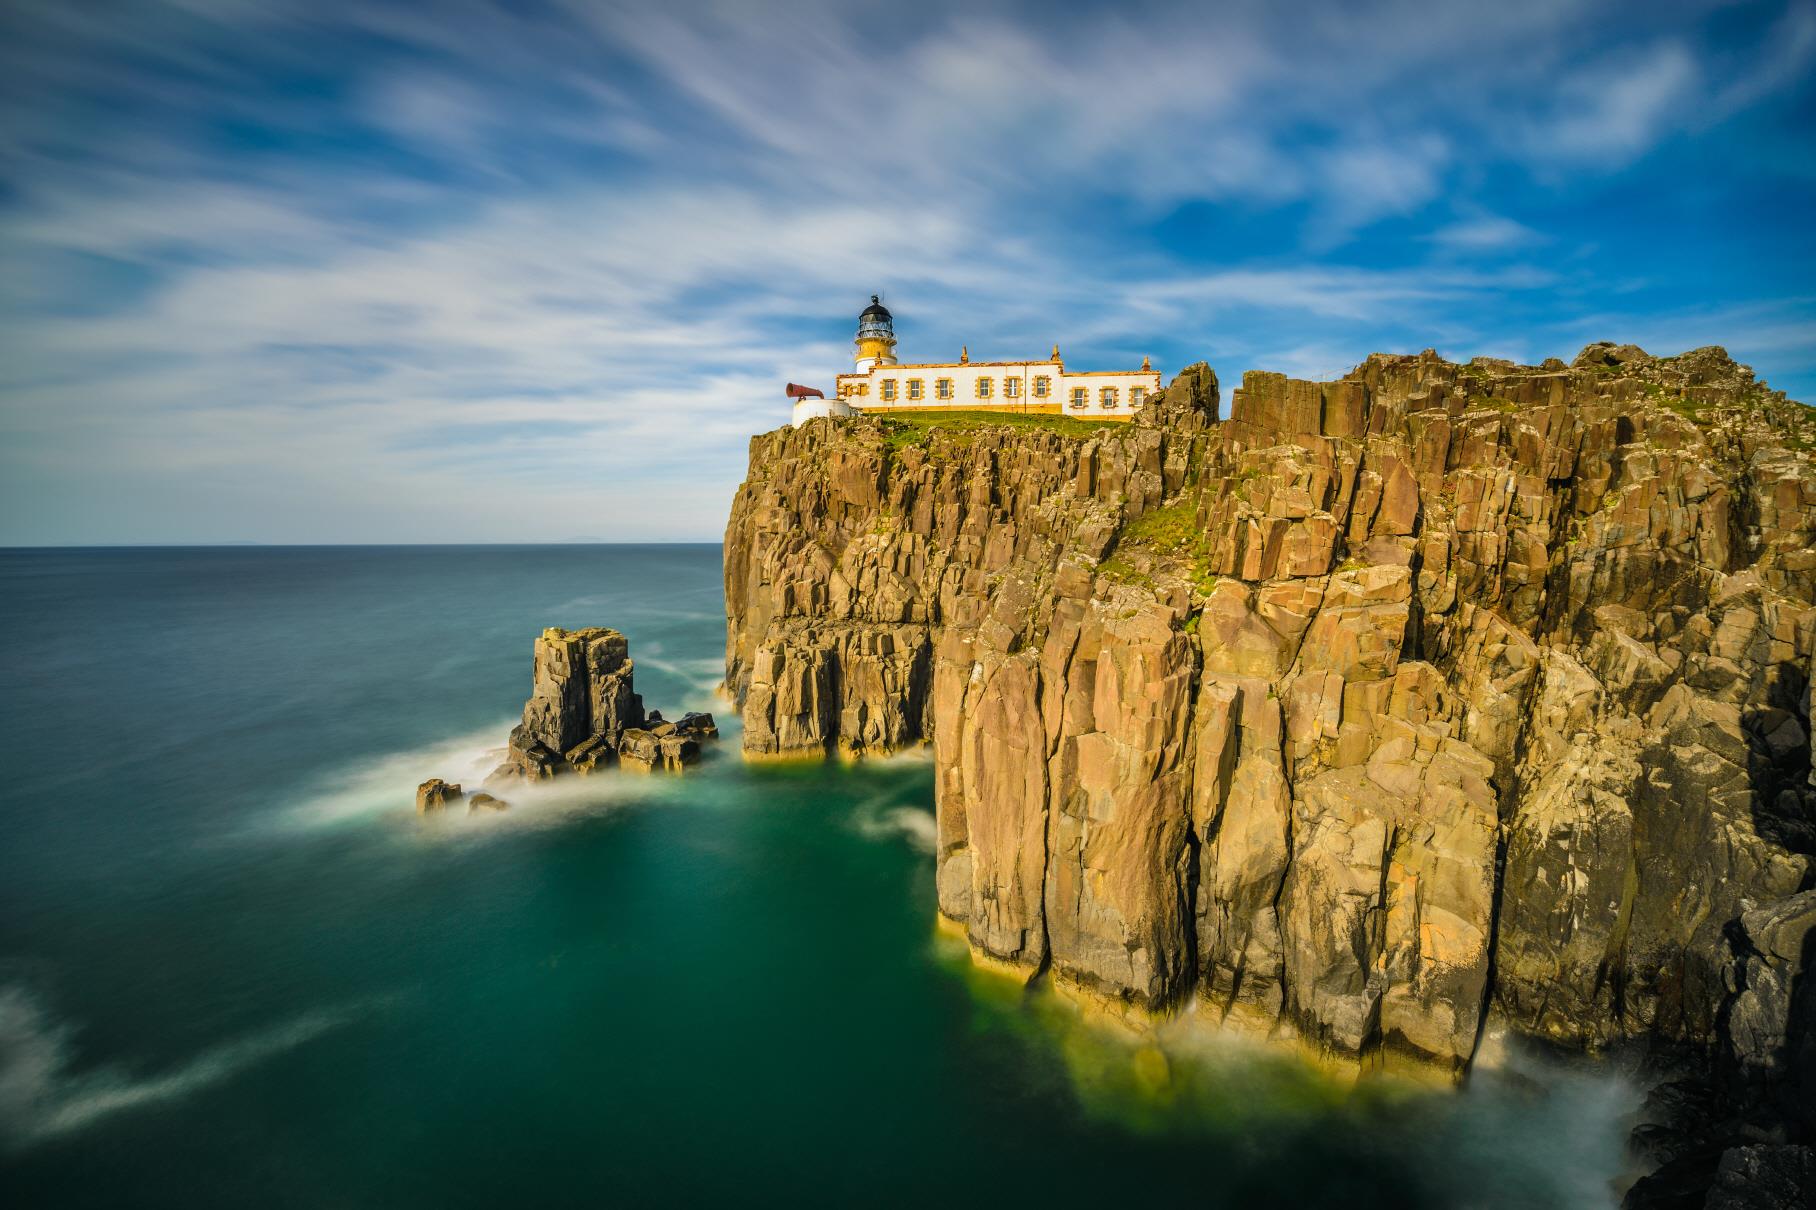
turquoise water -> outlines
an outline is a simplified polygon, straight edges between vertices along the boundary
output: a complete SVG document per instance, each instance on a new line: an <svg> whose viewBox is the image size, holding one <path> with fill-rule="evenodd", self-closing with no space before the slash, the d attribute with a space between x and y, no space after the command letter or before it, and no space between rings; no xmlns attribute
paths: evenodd
<svg viewBox="0 0 1816 1210"><path fill-rule="evenodd" d="M1286 1055L1217 1044L1168 1058L1082 1027L1054 1002L979 976L932 931L931 766L916 757L850 766L744 766L729 712L713 698L724 646L717 546L0 551L0 709L8 742L0 821L0 1199L14 1206L434 1206L654 1204L1103 1204L1177 1198L1195 1205L1498 1206L1606 1205L1634 1094L1614 1077L1549 1069L1480 1081L1461 1094L1336 1087ZM712 708L727 726L724 745L686 779L607 774L524 796L504 816L416 818L410 800L418 780L483 770L528 692L531 638L545 625L602 625L627 632L645 702L666 709Z"/></svg>

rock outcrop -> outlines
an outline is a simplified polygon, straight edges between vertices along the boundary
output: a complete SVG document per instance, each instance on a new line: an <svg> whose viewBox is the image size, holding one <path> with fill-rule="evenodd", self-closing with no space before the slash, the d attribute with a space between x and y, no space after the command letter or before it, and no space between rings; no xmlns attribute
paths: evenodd
<svg viewBox="0 0 1816 1210"><path fill-rule="evenodd" d="M616 763L644 772L659 768L679 771L699 758L701 741L718 736L711 714L688 713L678 722L666 722L658 712L645 713L642 698L633 688L634 666L625 636L615 630L597 627L571 631L559 628L546 629L535 641L532 693L524 708L523 720L510 734L506 758L487 780L544 780L565 772L587 774Z"/></svg>
<svg viewBox="0 0 1816 1210"><path fill-rule="evenodd" d="M881 752L930 741L935 755L939 907L983 958L1139 1009L1164 1013L1196 999L1202 1013L1375 1062L1395 1055L1460 1071L1490 1028L1591 1049L1634 1038L1783 1056L1792 1001L1811 994L1790 934L1804 925L1816 838L1810 719L1811 659L1816 640L1816 417L1713 348L1656 359L1631 346L1592 345L1570 365L1376 355L1334 383L1250 372L1222 422L1215 375L1193 366L1127 426L946 424L922 418L825 420L756 437L726 535L727 675L753 756Z"/></svg>
<svg viewBox="0 0 1816 1210"><path fill-rule="evenodd" d="M461 785L446 782L438 778L431 778L419 785L416 792L416 810L419 815L446 809L463 801L466 797Z"/></svg>

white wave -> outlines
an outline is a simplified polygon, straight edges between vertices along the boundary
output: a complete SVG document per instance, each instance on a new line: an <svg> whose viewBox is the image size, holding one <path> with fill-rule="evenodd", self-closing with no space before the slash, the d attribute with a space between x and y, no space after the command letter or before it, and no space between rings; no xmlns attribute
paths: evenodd
<svg viewBox="0 0 1816 1210"><path fill-rule="evenodd" d="M872 840L905 840L913 849L928 855L935 853L937 846L935 817L926 809L891 804L897 800L891 795L880 795L860 803L851 813L850 824L861 837Z"/></svg>
<svg viewBox="0 0 1816 1210"><path fill-rule="evenodd" d="M255 1065L351 1022L359 1013L353 1008L312 1011L273 1027L211 1047L170 1071L141 1076L114 1067L79 1073L72 1070L71 1030L54 1021L27 989L14 985L0 988L0 1138L10 1150L82 1130L114 1114L178 1099L224 1082Z"/></svg>
<svg viewBox="0 0 1816 1210"><path fill-rule="evenodd" d="M415 789L432 776L474 788L502 761L506 739L516 720L506 719L484 729L409 751L358 761L312 784L298 801L292 802L279 815L283 826L306 829L361 821L391 813L413 810Z"/></svg>
<svg viewBox="0 0 1816 1210"><path fill-rule="evenodd" d="M567 775L537 783L514 781L488 787L485 780L502 761L513 718L472 733L411 750L358 761L309 785L301 794L253 828L256 833L272 828L303 831L410 819L410 838L436 842L511 829L553 826L626 803L674 800L699 791L701 773L725 757L726 741L708 745L701 768L685 776L641 773L610 767L588 776ZM462 806L421 820L414 819L415 788L431 777L461 785L470 794L484 789L510 804L508 810L470 812Z"/></svg>
<svg viewBox="0 0 1816 1210"><path fill-rule="evenodd" d="M712 657L698 657L689 659L667 660L658 655L638 652L632 659L638 667L659 670L686 684L693 696L681 704L684 709L711 709L711 703L718 699L718 689L724 678L725 665L723 659ZM649 703L646 693L646 704L662 708L659 703Z"/></svg>

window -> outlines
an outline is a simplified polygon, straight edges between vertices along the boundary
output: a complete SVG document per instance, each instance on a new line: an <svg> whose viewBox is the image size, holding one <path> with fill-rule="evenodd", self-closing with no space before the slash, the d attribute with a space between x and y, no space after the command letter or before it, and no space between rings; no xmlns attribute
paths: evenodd
<svg viewBox="0 0 1816 1210"><path fill-rule="evenodd" d="M935 385L935 395L938 400L950 400L953 396L953 380L949 378L938 378Z"/></svg>
<svg viewBox="0 0 1816 1210"><path fill-rule="evenodd" d="M1105 386L1100 389L1100 405L1104 408L1115 408L1118 404L1118 388L1111 386Z"/></svg>
<svg viewBox="0 0 1816 1210"><path fill-rule="evenodd" d="M1084 387L1072 388L1071 395L1071 407L1075 409L1085 409L1088 405L1088 389Z"/></svg>
<svg viewBox="0 0 1816 1210"><path fill-rule="evenodd" d="M1006 398L1020 399L1022 390L1022 379L1018 377L1007 377L1004 382L1004 394Z"/></svg>
<svg viewBox="0 0 1816 1210"><path fill-rule="evenodd" d="M924 396L924 380L916 378L907 381L907 399L912 400L921 400Z"/></svg>
<svg viewBox="0 0 1816 1210"><path fill-rule="evenodd" d="M1043 375L1035 376L1033 383L1033 395L1037 398L1047 398L1050 393L1050 377Z"/></svg>
<svg viewBox="0 0 1816 1210"><path fill-rule="evenodd" d="M1130 392L1130 401L1131 407L1140 407L1145 403L1147 396L1147 388L1140 386L1133 386Z"/></svg>
<svg viewBox="0 0 1816 1210"><path fill-rule="evenodd" d="M979 377L976 381L975 390L976 398L983 400L991 399L993 393L994 381L992 377Z"/></svg>
<svg viewBox="0 0 1816 1210"><path fill-rule="evenodd" d="M881 382L880 393L881 400L894 402L897 397L897 381L893 379L885 379Z"/></svg>
<svg viewBox="0 0 1816 1210"><path fill-rule="evenodd" d="M869 392L869 382L861 382L857 384L856 391L859 396L866 396Z"/></svg>

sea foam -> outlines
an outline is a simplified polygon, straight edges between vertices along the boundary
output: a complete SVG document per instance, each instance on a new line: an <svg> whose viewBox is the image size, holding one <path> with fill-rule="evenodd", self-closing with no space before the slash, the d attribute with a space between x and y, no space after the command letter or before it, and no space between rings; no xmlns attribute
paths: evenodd
<svg viewBox="0 0 1816 1210"><path fill-rule="evenodd" d="M8 1150L19 1150L39 1142L81 1131L115 1114L176 1100L229 1080L249 1068L352 1022L361 1014L361 1006L314 1010L213 1046L172 1068L152 1074L136 1074L116 1066L78 1072L73 1057L73 1029L55 1020L30 991L16 984L0 987L0 1140Z"/></svg>

